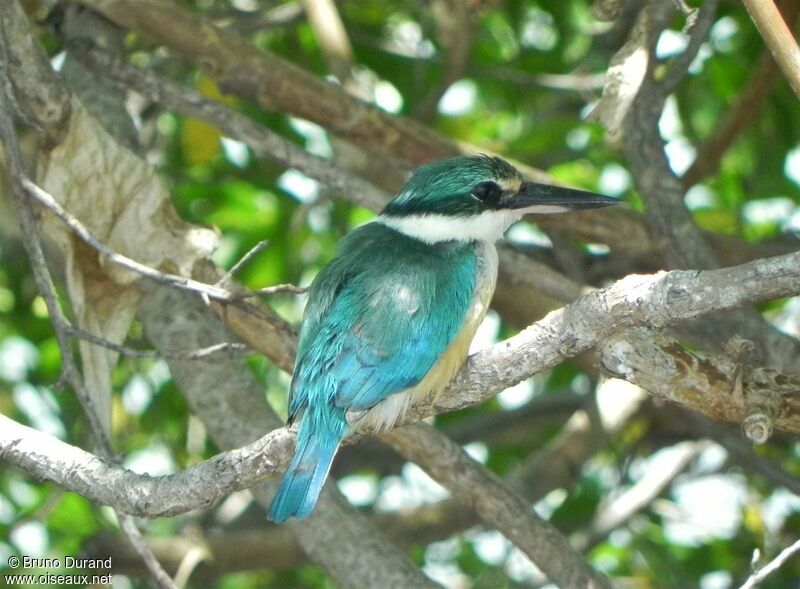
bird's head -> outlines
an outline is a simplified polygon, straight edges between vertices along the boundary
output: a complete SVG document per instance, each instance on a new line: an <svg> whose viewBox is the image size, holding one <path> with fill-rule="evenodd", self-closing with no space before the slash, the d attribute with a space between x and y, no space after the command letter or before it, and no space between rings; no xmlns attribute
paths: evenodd
<svg viewBox="0 0 800 589"><path fill-rule="evenodd" d="M481 155L477 156L462 156L436 161L420 167L411 177L402 191L384 208L379 219L390 227L427 242L456 240L467 241L481 240L494 241L501 238L508 227L527 213L557 213L609 206L621 202L616 199L588 192L525 181L519 171L507 162L497 157Z"/></svg>

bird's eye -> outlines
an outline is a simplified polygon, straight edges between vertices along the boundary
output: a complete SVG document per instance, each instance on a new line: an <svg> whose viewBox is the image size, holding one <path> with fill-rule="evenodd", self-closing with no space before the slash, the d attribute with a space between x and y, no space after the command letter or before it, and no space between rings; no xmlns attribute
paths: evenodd
<svg viewBox="0 0 800 589"><path fill-rule="evenodd" d="M477 185L471 192L472 196L478 200L485 203L496 203L502 195L502 190L498 184L492 181L484 181Z"/></svg>

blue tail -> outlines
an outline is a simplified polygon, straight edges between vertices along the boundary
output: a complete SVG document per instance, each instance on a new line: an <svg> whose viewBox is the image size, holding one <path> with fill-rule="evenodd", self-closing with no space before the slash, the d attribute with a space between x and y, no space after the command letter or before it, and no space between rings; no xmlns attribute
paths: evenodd
<svg viewBox="0 0 800 589"><path fill-rule="evenodd" d="M341 440L341 436L324 432L305 432L310 420L304 419L298 434L297 445L294 456L274 497L267 513L267 518L277 523L282 523L290 517L305 518L315 506Z"/></svg>

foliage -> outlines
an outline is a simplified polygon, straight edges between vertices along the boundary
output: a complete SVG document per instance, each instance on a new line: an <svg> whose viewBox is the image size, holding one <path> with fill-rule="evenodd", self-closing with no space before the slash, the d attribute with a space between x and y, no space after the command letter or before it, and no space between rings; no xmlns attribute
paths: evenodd
<svg viewBox="0 0 800 589"><path fill-rule="evenodd" d="M767 446L736 455L715 426L692 432L684 410L648 401L637 415L576 464L573 479L538 498L537 508L575 541L592 536L592 527L619 494L662 469L679 442L711 438L691 464L638 512L591 542L589 561L613 578L634 578L637 587L713 589L738 586L750 573L753 550L769 558L800 535L799 500L753 463L768 461L796 483L800 472L799 447L790 435L777 435ZM584 1L510 0L506 2L470 2L472 23L459 23L472 41L466 63L438 102L438 111L424 123L449 137L547 171L558 181L626 198L635 209L643 208L622 151L586 116L602 90L591 78L604 72L629 29L597 22ZM279 167L201 121L144 104L139 129L148 154L167 183L181 219L218 230L222 238L213 262L228 269L262 239L270 244L237 272L237 280L252 289L283 283L307 284L332 254L337 240L372 214L299 173ZM782 248L800 226L800 110L788 84L779 78L747 125L726 148L718 170L691 188L685 200L697 224L708 231L735 237L734 247ZM4 210L0 227L0 413L84 447L92 445L79 404L70 390L58 391L59 354L43 302L37 292L12 215ZM436 423L502 476L509 476L569 432L579 410L592 414L599 375L592 358L577 358L477 408L438 417ZM449 73L447 55L431 5L404 0L345 2L337 3L355 55L354 78L383 110L414 117ZM157 474L194 464L218 452L172 381L164 360L121 358L113 376L113 440L126 466ZM765 51L756 29L740 4L723 2L710 35L684 81L668 101L661 125L672 167L680 175L747 86ZM0 563L13 553L67 555L92 552L99 541L118 530L107 510L9 467L0 471ZM495 532L471 524L409 551L428 574L452 587L529 587L541 580L523 555ZM300 5L186 0L181 5L250 39L256 44L321 77L330 75L324 52L303 14L272 24L278 9ZM278 112L266 112L242 97L226 96L193 64L159 50L145 38L131 32L124 43L132 61L157 70L235 108L312 152L348 158L325 129ZM371 465L358 448L346 449L337 475L342 489L366 512L394 512L443 495L416 469L404 466L385 450L373 451L379 462ZM246 504L236 518L226 513L238 506L232 499L206 511L143 524L153 538L226 534L242 529L267 529L261 508ZM331 587L332 582L322 570L305 561L286 570L225 571L213 575L201 564L189 585L233 589L264 587ZM581 244L572 252L584 280L600 285L630 272L655 272L660 263ZM254 352L247 363L280 415L285 411L286 375ZM552 262L551 240L568 250L575 241L528 226L510 234L533 255ZM772 322L798 335L800 312L796 301L771 304L766 311ZM516 315L499 307L487 327L484 344L524 327ZM302 314L303 298L281 293L265 302L295 324ZM683 17L661 36L660 55L667 59L684 48ZM64 48L54 13L36 31L53 57ZM787 564L761 586L766 589L796 587L800 563ZM114 586L147 586L145 570L134 565ZM577 399L538 416L536 407L560 396ZM125 345L147 348L140 326L135 323ZM266 22L254 35L247 32L255 18ZM613 399L597 397L602 411L612 407Z"/></svg>

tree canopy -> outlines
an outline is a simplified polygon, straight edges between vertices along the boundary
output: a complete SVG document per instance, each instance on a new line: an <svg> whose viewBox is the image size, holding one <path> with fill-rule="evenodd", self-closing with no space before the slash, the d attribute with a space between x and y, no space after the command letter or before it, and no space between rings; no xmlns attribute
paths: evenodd
<svg viewBox="0 0 800 589"><path fill-rule="evenodd" d="M0 558L2 574L114 574L114 587L486 587L786 588L799 586L800 552L800 247L800 51L792 37L800 25L800 1L552 0L358 0L10 0L0 13L0 360ZM387 433L361 432L340 451L321 501L310 519L277 526L265 520L265 508L291 455L295 431L282 426L305 289L347 232L373 218L418 165L455 154L499 154L536 182L571 186L625 199L625 206L573 214L531 216L512 228L500 248L500 272L492 307L473 344L473 354L442 396L411 408L403 425ZM10 558L55 559L15 568ZM65 584L43 577L40 587Z"/></svg>

